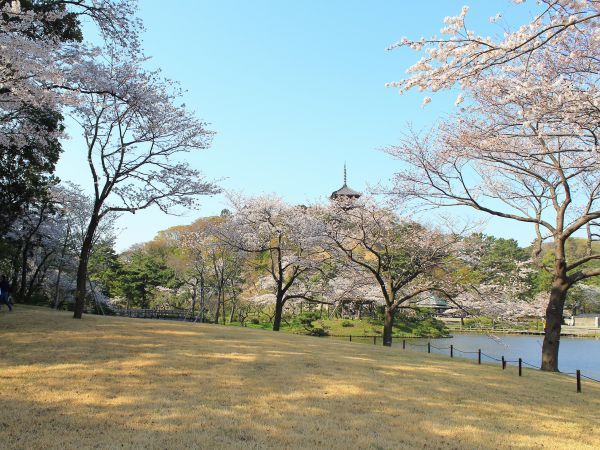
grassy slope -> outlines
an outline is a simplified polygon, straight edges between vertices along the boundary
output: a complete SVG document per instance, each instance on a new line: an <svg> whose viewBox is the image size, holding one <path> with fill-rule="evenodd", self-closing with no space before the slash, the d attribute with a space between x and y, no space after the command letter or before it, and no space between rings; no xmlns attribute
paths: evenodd
<svg viewBox="0 0 600 450"><path fill-rule="evenodd" d="M383 334L383 321L378 322L367 319L320 319L312 322L313 328L324 328L330 335L343 336L370 336ZM432 319L428 319L423 321L415 321L411 322L407 321L397 320L393 328L394 337L442 337L449 332L443 329L443 323L441 327L436 327L431 324ZM301 334L309 334L308 330L300 323L292 323L291 326L283 322L281 328L282 332ZM269 330L272 330L272 323L268 323L253 324L250 322L246 322L246 327Z"/></svg>
<svg viewBox="0 0 600 450"><path fill-rule="evenodd" d="M584 384L584 394L574 394L574 381L566 376L527 371L520 380L512 367L503 372L496 366L478 366L472 362L358 344L233 327L173 322L87 316L81 321L72 320L69 313L17 306L15 313L0 311L0 446L4 448L113 448L120 447L173 448L268 448L400 448L404 447L483 448L546 446L552 448L597 448L600 437L598 414L600 407L600 387Z"/></svg>

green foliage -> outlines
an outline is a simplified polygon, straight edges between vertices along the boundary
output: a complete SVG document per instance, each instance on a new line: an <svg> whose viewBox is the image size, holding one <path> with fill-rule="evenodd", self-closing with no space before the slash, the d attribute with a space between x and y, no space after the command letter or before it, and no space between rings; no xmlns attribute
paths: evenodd
<svg viewBox="0 0 600 450"><path fill-rule="evenodd" d="M319 312L315 311L306 311L296 316L295 317L295 321L296 320L300 323L306 326L311 326L310 324L314 321L319 320L320 316Z"/></svg>
<svg viewBox="0 0 600 450"><path fill-rule="evenodd" d="M348 320L344 320L341 322L341 326L345 328L350 327L354 327L354 323L352 321Z"/></svg>
<svg viewBox="0 0 600 450"><path fill-rule="evenodd" d="M103 294L109 297L113 297L119 295L122 290L123 264L114 250L111 244L107 243L99 243L93 248L88 265L88 274L89 278L100 286Z"/></svg>
<svg viewBox="0 0 600 450"><path fill-rule="evenodd" d="M25 146L0 146L0 190L2 194L0 198L0 236L6 232L16 217L22 214L27 205L46 202L49 198L49 188L58 181L53 175L61 150L59 139L49 138L42 142L38 139ZM63 128L61 124L62 116L55 112L33 108L29 108L21 114L28 123L34 127L49 133L61 130Z"/></svg>
<svg viewBox="0 0 600 450"><path fill-rule="evenodd" d="M163 256L158 252L154 252L141 248L133 251L125 255L122 259L122 267L116 289L119 295L127 299L130 307L148 308L152 306L156 287L160 286L171 287L173 283L176 283L175 273L166 263Z"/></svg>
<svg viewBox="0 0 600 450"><path fill-rule="evenodd" d="M588 249L586 240L581 238L569 238L565 245L565 250L567 257L567 263L577 260L587 255ZM531 276L532 290L532 294L550 291L553 278L551 271L540 268ZM541 264L551 270L554 265L553 243L547 243L542 247ZM592 260L578 267L576 270L580 270L600 267L600 260ZM600 286L600 277L593 277L582 282L585 284ZM594 242L592 245L592 254L600 254L600 243ZM568 296L577 295L569 291ZM571 303L575 302L574 298Z"/></svg>
<svg viewBox="0 0 600 450"><path fill-rule="evenodd" d="M448 330L443 322L437 319L428 313L423 314L418 314L413 316L401 315L396 319L395 327L399 336L406 335L424 337L442 337L448 334Z"/></svg>
<svg viewBox="0 0 600 450"><path fill-rule="evenodd" d="M329 332L326 330L320 327L316 327L309 330L308 334L312 336L324 337L329 335Z"/></svg>
<svg viewBox="0 0 600 450"><path fill-rule="evenodd" d="M493 326L494 322L490 317L481 316L476 318L468 318L464 319L463 324L464 322L464 327L469 328L489 328Z"/></svg>

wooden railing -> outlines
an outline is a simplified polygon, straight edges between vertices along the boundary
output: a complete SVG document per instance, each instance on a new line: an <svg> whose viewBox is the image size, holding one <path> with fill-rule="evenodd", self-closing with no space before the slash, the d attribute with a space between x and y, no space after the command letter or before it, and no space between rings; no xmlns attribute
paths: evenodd
<svg viewBox="0 0 600 450"><path fill-rule="evenodd" d="M181 310L171 310L149 309L117 309L113 311L115 315L125 317L152 319L174 320L193 321L197 319L196 317L192 315L191 311Z"/></svg>

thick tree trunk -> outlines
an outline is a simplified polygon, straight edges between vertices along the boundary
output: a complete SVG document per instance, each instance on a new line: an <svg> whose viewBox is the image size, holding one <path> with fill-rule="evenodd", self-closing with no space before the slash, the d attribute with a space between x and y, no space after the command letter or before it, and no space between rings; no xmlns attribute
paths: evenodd
<svg viewBox="0 0 600 450"><path fill-rule="evenodd" d="M94 214L91 219L82 245L79 260L76 283L76 291L74 313L74 318L81 319L84 311L86 294L86 284L87 280L88 264L93 244L93 239L99 222L99 218L97 214Z"/></svg>
<svg viewBox="0 0 600 450"><path fill-rule="evenodd" d="M283 299L278 297L276 300L276 305L274 318L273 323L273 331L279 331L281 323L283 310L284 303Z"/></svg>
<svg viewBox="0 0 600 450"><path fill-rule="evenodd" d="M386 306L384 322L383 339L383 345L390 347L392 346L392 337L394 318L394 310Z"/></svg>
<svg viewBox="0 0 600 450"><path fill-rule="evenodd" d="M558 357L560 340L560 336L563 319L563 310L567 292L570 286L567 278L564 260L556 262L556 272L550 295L550 299L546 311L546 321L545 334L542 349L542 359L541 370L558 372Z"/></svg>

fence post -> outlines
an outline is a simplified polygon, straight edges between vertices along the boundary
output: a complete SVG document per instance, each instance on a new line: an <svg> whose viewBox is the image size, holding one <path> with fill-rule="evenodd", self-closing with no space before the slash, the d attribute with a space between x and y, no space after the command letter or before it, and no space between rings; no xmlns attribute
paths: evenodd
<svg viewBox="0 0 600 450"><path fill-rule="evenodd" d="M577 393L581 393L581 376L580 371L578 368L576 371L576 379L577 389Z"/></svg>
<svg viewBox="0 0 600 450"><path fill-rule="evenodd" d="M427 345L428 351L428 353L431 353L431 346L429 341Z"/></svg>
<svg viewBox="0 0 600 450"><path fill-rule="evenodd" d="M478 349L478 364L481 364L481 349Z"/></svg>
<svg viewBox="0 0 600 450"><path fill-rule="evenodd" d="M349 341L352 342L352 335L349 335Z"/></svg>
<svg viewBox="0 0 600 450"><path fill-rule="evenodd" d="M450 357L453 358L453 346L451 343L450 348Z"/></svg>
<svg viewBox="0 0 600 450"><path fill-rule="evenodd" d="M376 342L377 336L373 336L373 344L376 345Z"/></svg>
<svg viewBox="0 0 600 450"><path fill-rule="evenodd" d="M518 361L518 372L519 376L522 376L522 358L519 358Z"/></svg>
<svg viewBox="0 0 600 450"><path fill-rule="evenodd" d="M504 356L502 356L501 358L502 366L503 371L506 367L506 362Z"/></svg>
<svg viewBox="0 0 600 450"><path fill-rule="evenodd" d="M403 339L403 346L402 344L403 351L406 347L406 341L407 340Z"/></svg>

